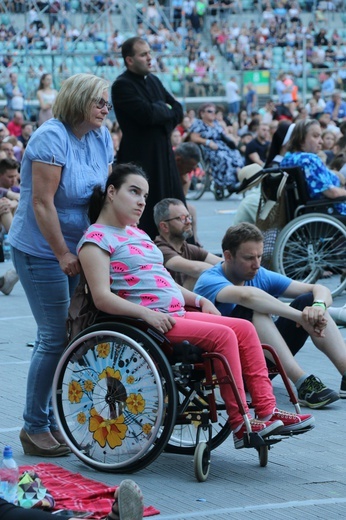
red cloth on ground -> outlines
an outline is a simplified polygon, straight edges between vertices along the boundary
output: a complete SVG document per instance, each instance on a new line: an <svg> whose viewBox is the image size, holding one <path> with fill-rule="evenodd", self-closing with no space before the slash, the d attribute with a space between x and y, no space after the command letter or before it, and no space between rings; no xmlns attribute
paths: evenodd
<svg viewBox="0 0 346 520"><path fill-rule="evenodd" d="M43 484L52 495L56 502L54 510L63 509L68 509L82 511L90 511L95 513L94 518L99 519L106 516L111 510L114 499L114 492L118 486L110 486L84 477L80 474L71 472L54 464L46 463L38 463L40 464L29 466L20 466L20 472L32 470L36 472L42 480ZM144 517L160 514L160 511L152 506L144 507Z"/></svg>

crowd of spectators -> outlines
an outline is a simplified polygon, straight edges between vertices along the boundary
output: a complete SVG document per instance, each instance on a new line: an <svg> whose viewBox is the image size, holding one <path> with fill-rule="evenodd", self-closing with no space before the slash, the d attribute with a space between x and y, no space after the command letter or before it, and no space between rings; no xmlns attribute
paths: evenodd
<svg viewBox="0 0 346 520"><path fill-rule="evenodd" d="M301 14L303 5L292 0L255 2L257 20L243 22L231 15L244 6L237 1L191 0L172 0L170 9L169 2L149 0L135 2L131 8L137 11L137 35L147 40L154 53L152 64L154 73L165 76L167 87L177 95L205 97L223 95L226 81L225 72L220 65L219 52L238 70L272 70L275 78L279 65L295 79L302 80L304 62L321 72L311 80L329 83L330 93L336 88L343 88L346 84L346 43L343 39L344 32L336 29L326 32L321 26L316 16L314 21L303 23ZM95 2L77 1L51 1L32 4L22 1L5 3L8 10L0 16L0 51L2 62L0 69L0 85L3 89L12 72L20 72L25 81L26 98L34 100L42 73L53 73L53 87L59 89L64 79L75 72L91 72L112 79L118 74L123 66L120 53L126 33L91 17L83 19L83 27L78 17L70 16L72 12L87 13L91 10L99 14L106 9L119 12L120 6L116 0ZM248 114L256 107L255 94L248 90ZM18 28L15 14L25 12L25 27ZM167 14L171 16L171 21L174 31L170 30L165 23ZM209 33L201 30L206 24L210 29L210 36L213 46L208 43ZM47 53L34 59L31 51ZM304 11L309 11L311 4L305 1ZM56 56L68 53L67 58L62 60ZM333 2L332 7L338 10L340 3ZM329 66L333 69L331 77L327 78ZM46 58L52 52L54 57ZM164 12L159 8L165 6Z"/></svg>
<svg viewBox="0 0 346 520"><path fill-rule="evenodd" d="M217 122L222 128L227 140L231 140L241 154L245 163L258 162L262 167L273 135L281 120L290 123L296 123L302 120L315 119L319 121L322 131L323 144L321 150L321 158L328 166L336 157L339 170L346 161L346 141L345 137L346 131L346 103L342 101L340 93L337 89L327 103L322 96L321 89L314 89L313 98L314 104L310 101L305 105L300 101L289 103L275 103L272 99L268 100L265 106L249 114L247 113L244 100L240 101L238 114L230 113L224 105L210 105L215 108ZM180 143L190 141L196 118L196 112L191 108L184 116L182 124L177 127L172 135L172 144L177 147ZM254 152L259 155L255 157ZM260 147L256 141L260 142Z"/></svg>
<svg viewBox="0 0 346 520"><path fill-rule="evenodd" d="M315 21L311 21L305 25L300 17L300 5L291 2L292 9L283 9L279 8L282 4L278 2L278 8L272 9L269 4L262 14L262 20L259 24L254 20L239 24L236 20L230 25L226 22L221 23L215 20L211 25L210 34L213 42L235 69L255 70L269 70L275 67L275 48L280 47L283 52L276 53L282 63L286 63L294 75L300 77L303 71L304 51L306 55L306 61L316 68L336 67L345 62L345 48L346 42L336 28L328 32Z"/></svg>

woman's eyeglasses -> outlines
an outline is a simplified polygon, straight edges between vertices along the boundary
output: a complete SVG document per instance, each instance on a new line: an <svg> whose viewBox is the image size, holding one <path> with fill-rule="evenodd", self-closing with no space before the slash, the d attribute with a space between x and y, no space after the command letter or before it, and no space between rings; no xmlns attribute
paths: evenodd
<svg viewBox="0 0 346 520"><path fill-rule="evenodd" d="M208 109L204 111L208 113L215 114L216 112L216 111L211 109Z"/></svg>
<svg viewBox="0 0 346 520"><path fill-rule="evenodd" d="M98 109L102 109L105 107L109 110L107 111L111 111L113 107L112 104L108 103L104 98L94 99L95 104Z"/></svg>
<svg viewBox="0 0 346 520"><path fill-rule="evenodd" d="M186 224L187 222L191 222L193 221L193 217L190 215L182 215L175 217L174 217L163 221L165 222L169 222L173 220L179 220L181 223Z"/></svg>

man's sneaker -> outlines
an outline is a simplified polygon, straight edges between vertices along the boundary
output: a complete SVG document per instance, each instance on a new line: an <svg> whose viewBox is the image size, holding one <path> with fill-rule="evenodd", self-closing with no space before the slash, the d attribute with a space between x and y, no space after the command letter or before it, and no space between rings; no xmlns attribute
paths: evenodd
<svg viewBox="0 0 346 520"><path fill-rule="evenodd" d="M321 380L313 375L309 375L305 380L300 387L298 391L298 399L299 403L313 409L317 409L328 405L338 400L339 396L336 392L326 387L321 381Z"/></svg>
<svg viewBox="0 0 346 520"><path fill-rule="evenodd" d="M339 394L340 398L345 399L346 399L346 378L345 374L342 378L340 390Z"/></svg>
<svg viewBox="0 0 346 520"><path fill-rule="evenodd" d="M281 432L284 423L280 420L261 421L254 419L250 419L251 428L252 432L257 433L263 438ZM244 448L244 434L248 434L247 433L245 422L238 431L233 433L234 444L236 449Z"/></svg>
<svg viewBox="0 0 346 520"><path fill-rule="evenodd" d="M332 318L338 326L346 326L346 305L342 306L344 307L330 307L328 308L328 312Z"/></svg>
<svg viewBox="0 0 346 520"><path fill-rule="evenodd" d="M15 270L10 270L5 273L4 278L4 282L0 290L2 292L6 295L10 294L15 284L18 282L19 278Z"/></svg>
<svg viewBox="0 0 346 520"><path fill-rule="evenodd" d="M280 432L280 434L288 434L291 432L296 432L308 429L313 429L315 421L314 417L310 414L298 414L292 413L275 408L272 416L270 420L274 421L278 420L282 422L284 426Z"/></svg>

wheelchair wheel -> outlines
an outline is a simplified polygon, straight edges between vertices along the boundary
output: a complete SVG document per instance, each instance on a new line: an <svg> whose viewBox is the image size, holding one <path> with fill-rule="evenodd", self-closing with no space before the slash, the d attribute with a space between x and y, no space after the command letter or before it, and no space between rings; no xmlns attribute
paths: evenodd
<svg viewBox="0 0 346 520"><path fill-rule="evenodd" d="M194 390L188 387L187 388L181 387L178 383L178 400L179 398L177 423L174 428L170 439L164 450L171 453L193 455L196 447L198 426L201 424L201 419L197 418L199 414L208 409L208 405L203 395L201 394L194 395L188 407L180 417L179 413L179 409L184 400L189 399L189 395L193 395ZM220 395L218 387L215 390L215 398L216 402L218 419L216 423L211 423L211 437L209 445L210 450L214 450L225 441L231 432L224 403ZM200 430L200 441L207 443L209 442L209 434L208 429L204 430ZM193 419L188 419L193 413Z"/></svg>
<svg viewBox="0 0 346 520"><path fill-rule="evenodd" d="M115 472L135 471L143 468L152 462L163 450L172 432L176 415L176 393L172 371L166 358L154 341L145 333L130 325L105 323L92 326L74 340L65 351L59 363L53 382L53 403L58 424L70 448L83 462L97 470Z"/></svg>
<svg viewBox="0 0 346 520"><path fill-rule="evenodd" d="M194 454L194 471L196 478L199 482L203 482L207 480L209 474L210 468L210 450L208 446L205 442L201 442L197 444Z"/></svg>
<svg viewBox="0 0 346 520"><path fill-rule="evenodd" d="M328 287L334 297L342 292L346 286L346 279L343 275L346 265L346 227L336 218L323 214L316 213L301 216L295 219L284 227L277 238L273 254L273 265L275 270L297 281L308 283L318 283Z"/></svg>
<svg viewBox="0 0 346 520"><path fill-rule="evenodd" d="M220 185L219 185L214 181L212 185L212 190L216 201L217 200L223 200L224 198L224 187Z"/></svg>
<svg viewBox="0 0 346 520"><path fill-rule="evenodd" d="M260 446L258 449L258 451L260 467L266 467L268 463L268 457L269 447L267 446Z"/></svg>
<svg viewBox="0 0 346 520"><path fill-rule="evenodd" d="M197 168L191 173L191 182L186 198L188 200L197 200L201 198L204 193L208 188L210 183L208 174L205 168L202 163L199 163Z"/></svg>

